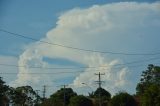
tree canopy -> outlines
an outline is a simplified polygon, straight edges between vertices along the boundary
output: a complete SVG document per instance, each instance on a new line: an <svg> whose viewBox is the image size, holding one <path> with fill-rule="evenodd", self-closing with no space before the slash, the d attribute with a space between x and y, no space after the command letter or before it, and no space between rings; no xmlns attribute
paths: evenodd
<svg viewBox="0 0 160 106"><path fill-rule="evenodd" d="M92 106L93 104L92 105L92 100L91 100L88 98L84 96L80 95L79 96L75 96L70 99L70 101L69 106Z"/></svg>
<svg viewBox="0 0 160 106"><path fill-rule="evenodd" d="M37 95L35 91L33 90L31 86L20 86L22 87L12 88L11 89L12 92L11 93L12 104L13 106L16 105L16 106L19 105L31 105L36 104Z"/></svg>
<svg viewBox="0 0 160 106"><path fill-rule="evenodd" d="M54 105L61 106L65 105L64 104L64 100L66 105L67 104L68 106L70 98L77 95L72 89L73 88L61 88L61 89L57 91L57 92L52 95L51 94L50 100L52 100Z"/></svg>
<svg viewBox="0 0 160 106"><path fill-rule="evenodd" d="M101 88L97 88L97 89L94 93L95 98L96 97L99 97L99 94L102 98L103 97L111 98L111 94L106 90L100 87Z"/></svg>
<svg viewBox="0 0 160 106"><path fill-rule="evenodd" d="M99 105L100 102L102 106L107 105L111 98L111 94L106 90L100 87L101 88L97 88L96 91L90 94L90 97L94 98L94 103L95 105Z"/></svg>
<svg viewBox="0 0 160 106"><path fill-rule="evenodd" d="M119 93L114 96L113 97L111 100L111 105L114 106L136 106L136 102L134 98L132 98L134 97L125 92L121 92Z"/></svg>
<svg viewBox="0 0 160 106"><path fill-rule="evenodd" d="M7 94L9 90L9 88L6 84L5 86L5 83L0 76L0 106L2 106L8 102L9 102L8 98L8 94Z"/></svg>
<svg viewBox="0 0 160 106"><path fill-rule="evenodd" d="M143 71L141 76L143 77L140 79L140 83L138 83L136 88L137 92L137 94L140 98L141 104L143 106L160 106L160 101L159 103L160 97L160 68L159 66L155 66L151 64L149 65L148 66L148 67L146 71Z"/></svg>
<svg viewBox="0 0 160 106"><path fill-rule="evenodd" d="M141 77L142 75L141 81L140 79L141 83L140 81L141 84L148 83L153 83L159 85L160 85L160 67L158 66L154 66L153 64L149 64L151 65L148 65L148 69L145 71L143 71Z"/></svg>
<svg viewBox="0 0 160 106"><path fill-rule="evenodd" d="M141 96L141 105L144 106L160 106L160 86L157 86L156 84L152 84L147 87L149 88L146 88L144 92Z"/></svg>

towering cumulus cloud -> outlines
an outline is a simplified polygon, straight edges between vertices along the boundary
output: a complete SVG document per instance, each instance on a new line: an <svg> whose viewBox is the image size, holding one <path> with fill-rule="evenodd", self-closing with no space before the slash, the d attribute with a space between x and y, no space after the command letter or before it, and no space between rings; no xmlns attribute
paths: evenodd
<svg viewBox="0 0 160 106"><path fill-rule="evenodd" d="M126 52L134 52L132 51L142 52L142 47L145 52L149 52L154 51L153 48L158 46L156 44L148 47L145 46L148 40L152 40L151 38L155 38L160 35L155 33L159 31L158 27L160 27L160 3L147 3L125 2L121 2L119 3L115 3L103 5L95 5L89 8L82 9L80 8L76 8L61 14L58 18L57 25L56 27L49 31L46 35L41 41L49 42L53 44L49 44L36 42L29 45L21 56L20 56L18 64L26 67L20 67L17 77L13 84L23 85L24 84L42 85L43 84L50 85L59 84L56 81L67 83L69 83L75 87L80 89L82 82L86 83L94 89L97 87L94 82L98 78L93 74L99 72L105 73L105 76L101 76L105 82L102 86L107 89L113 93L119 90L123 90L126 86L131 85L131 81L127 78L131 75L129 70L127 67L119 68L112 67L117 64L123 63L123 59L116 55L102 54L76 50L69 48L62 47L61 45L86 49L96 50L103 51ZM48 67L62 67L81 67L80 66L98 67L96 68L76 68L71 70L61 69L45 69ZM53 74L56 72L67 72L70 71L75 71L75 73L69 73ZM52 74L29 74L31 73L54 73ZM34 67L42 67L40 68L32 68ZM78 71L83 71L79 74ZM154 39L155 42L159 40ZM59 45L52 45L54 44L61 44ZM152 36L149 34L154 33Z"/></svg>

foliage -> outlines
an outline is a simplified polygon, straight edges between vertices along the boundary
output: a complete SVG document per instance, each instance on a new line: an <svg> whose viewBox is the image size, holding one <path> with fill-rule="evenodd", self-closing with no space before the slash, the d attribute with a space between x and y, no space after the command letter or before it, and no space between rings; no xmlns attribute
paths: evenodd
<svg viewBox="0 0 160 106"><path fill-rule="evenodd" d="M70 101L69 106L92 106L92 100L91 100L84 96L80 95L79 96L75 96L70 99Z"/></svg>
<svg viewBox="0 0 160 106"><path fill-rule="evenodd" d="M103 99L103 97L107 99L110 99L111 98L111 94L109 92L102 88L97 88L97 89L94 93L94 97L99 97L100 95Z"/></svg>
<svg viewBox="0 0 160 106"><path fill-rule="evenodd" d="M140 79L140 83L138 83L136 88L137 92L137 94L140 98L141 104L143 106L160 106L160 101L159 103L160 97L160 68L159 66L155 66L151 64L149 66L148 64L148 69L145 71L143 71L141 77L142 75L141 81Z"/></svg>
<svg viewBox="0 0 160 106"><path fill-rule="evenodd" d="M110 100L111 98L111 94L107 91L104 89L100 87L101 88L97 88L95 92L94 91L94 95L93 93L89 95L92 97L94 101L95 106L96 105L99 105L100 102L102 106L106 106ZM99 97L100 97L100 98L99 99Z"/></svg>
<svg viewBox="0 0 160 106"><path fill-rule="evenodd" d="M155 84L160 86L160 67L159 66L155 66L151 64L149 66L148 64L148 69L145 71L143 71L141 76L143 77L140 79L140 83L138 83L136 90L137 90L137 94L143 94L146 88L149 88L147 87L151 84Z"/></svg>
<svg viewBox="0 0 160 106"><path fill-rule="evenodd" d="M55 106L52 100L49 98L50 99L46 99L38 106ZM58 106L59 106L59 105L58 104Z"/></svg>
<svg viewBox="0 0 160 106"><path fill-rule="evenodd" d="M0 106L2 105L2 106L8 102L9 102L8 98L8 94L9 88L6 84L5 86L5 83L1 78L0 76Z"/></svg>
<svg viewBox="0 0 160 106"><path fill-rule="evenodd" d="M12 88L11 92L12 90L11 94L12 104L16 106L19 105L28 105L26 106L30 105L28 106L35 104L36 104L37 95L35 91L33 90L31 86L20 86L22 87Z"/></svg>
<svg viewBox="0 0 160 106"><path fill-rule="evenodd" d="M111 100L111 105L114 106L136 106L136 102L133 96L132 96L125 92L121 92L119 93L114 96L113 97Z"/></svg>
<svg viewBox="0 0 160 106"><path fill-rule="evenodd" d="M51 99L52 102L53 100L53 104L57 106L63 106L64 104L64 98L65 100L65 104L67 104L68 106L70 98L77 95L72 89L73 88L64 88L66 89L62 88L61 89L57 91L57 92L52 95L51 95L50 99Z"/></svg>
<svg viewBox="0 0 160 106"><path fill-rule="evenodd" d="M160 85L160 67L159 66L155 66L151 64L149 66L148 64L148 69L145 71L143 71L141 81L141 83L146 83L144 82L152 83Z"/></svg>
<svg viewBox="0 0 160 106"><path fill-rule="evenodd" d="M149 88L146 88L144 92L141 96L141 105L144 106L160 106L160 87L156 84L152 84L147 87Z"/></svg>
<svg viewBox="0 0 160 106"><path fill-rule="evenodd" d="M95 96L93 91L90 93L88 93L90 98L94 98L94 96Z"/></svg>

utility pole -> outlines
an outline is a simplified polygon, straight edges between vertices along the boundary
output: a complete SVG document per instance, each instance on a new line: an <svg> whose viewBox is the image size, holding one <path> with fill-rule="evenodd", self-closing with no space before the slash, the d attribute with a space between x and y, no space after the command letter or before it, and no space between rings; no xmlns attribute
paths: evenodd
<svg viewBox="0 0 160 106"><path fill-rule="evenodd" d="M101 81L101 75L105 75L105 73L100 73L100 72L97 74L96 72L95 75L98 75L98 79L99 80L94 82L98 83L100 89L101 87L102 82L105 82L103 81Z"/></svg>
<svg viewBox="0 0 160 106"><path fill-rule="evenodd" d="M99 85L99 106L102 106L101 99L101 86L102 82L103 82L105 81L101 81L101 75L105 75L105 73L100 73L100 71L97 75L97 73L94 74L99 76L98 77L98 81L94 81Z"/></svg>
<svg viewBox="0 0 160 106"><path fill-rule="evenodd" d="M43 86L43 92L42 90L43 95L43 99L45 99L46 89L46 85Z"/></svg>
<svg viewBox="0 0 160 106"><path fill-rule="evenodd" d="M66 90L65 92L66 88L67 85L61 85L63 86L63 90L64 96L63 94L64 98L63 96L64 102L63 106L66 106Z"/></svg>
<svg viewBox="0 0 160 106"><path fill-rule="evenodd" d="M66 106L66 86L69 86L67 85L63 84L65 85L60 85L63 89L62 88L63 92L63 103L64 101L63 106Z"/></svg>

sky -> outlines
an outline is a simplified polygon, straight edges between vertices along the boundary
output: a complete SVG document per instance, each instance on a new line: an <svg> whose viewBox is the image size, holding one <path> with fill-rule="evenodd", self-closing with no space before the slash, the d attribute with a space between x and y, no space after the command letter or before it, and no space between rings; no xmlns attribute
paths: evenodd
<svg viewBox="0 0 160 106"><path fill-rule="evenodd" d="M78 0L5 0L0 0L0 76L11 86L15 87L25 85L31 85L36 90L42 90L43 85L47 85L47 95L51 94L65 84L72 88L80 94L86 94L90 91L93 91L99 86L94 82L98 80L98 76L94 73L105 73L102 77L103 82L101 86L113 94L119 91L125 91L134 94L135 92L136 84L139 82L142 71L146 70L148 64L160 65L160 50L159 46L160 32L160 2L156 0L84 0L86 1Z"/></svg>

